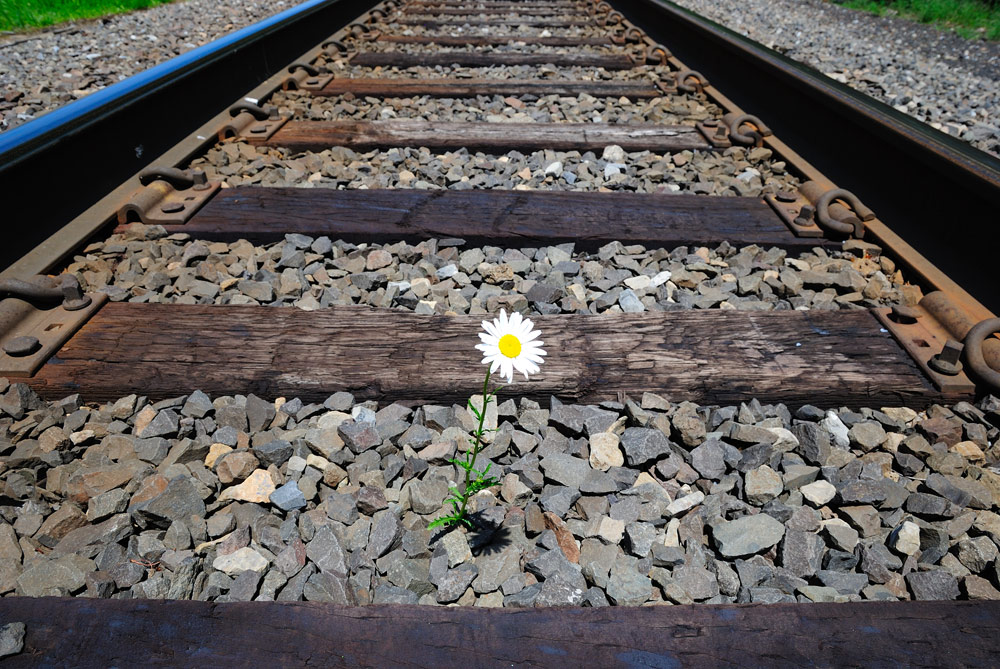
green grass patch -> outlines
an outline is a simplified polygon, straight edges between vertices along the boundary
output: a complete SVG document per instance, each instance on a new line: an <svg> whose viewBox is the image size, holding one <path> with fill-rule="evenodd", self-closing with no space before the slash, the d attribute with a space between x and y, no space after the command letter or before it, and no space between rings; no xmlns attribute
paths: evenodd
<svg viewBox="0 0 1000 669"><path fill-rule="evenodd" d="M947 29L952 29L966 39L983 38L990 40L1000 40L1000 2L977 0L834 0L839 4L849 8L857 9L883 15L890 11L897 12L900 16Z"/></svg>
<svg viewBox="0 0 1000 669"><path fill-rule="evenodd" d="M152 7L170 2L172 0L0 0L0 30L21 30L42 27L79 19L87 19Z"/></svg>

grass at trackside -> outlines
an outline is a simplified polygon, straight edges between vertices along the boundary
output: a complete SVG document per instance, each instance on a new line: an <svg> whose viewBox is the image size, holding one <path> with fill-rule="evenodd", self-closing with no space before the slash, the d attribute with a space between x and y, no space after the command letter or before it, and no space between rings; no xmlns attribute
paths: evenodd
<svg viewBox="0 0 1000 669"><path fill-rule="evenodd" d="M903 17L945 28L953 29L961 36L967 38L984 38L990 40L1000 40L1000 2L985 0L833 0L846 7L883 15L892 10Z"/></svg>
<svg viewBox="0 0 1000 669"><path fill-rule="evenodd" d="M0 30L21 30L47 26L77 19L86 19L127 12L165 4L172 0L0 0Z"/></svg>

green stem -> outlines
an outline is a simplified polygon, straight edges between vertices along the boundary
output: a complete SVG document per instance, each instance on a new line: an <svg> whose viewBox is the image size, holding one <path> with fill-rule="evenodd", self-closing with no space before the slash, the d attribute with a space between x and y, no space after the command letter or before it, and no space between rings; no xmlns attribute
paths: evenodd
<svg viewBox="0 0 1000 669"><path fill-rule="evenodd" d="M487 367L482 396L483 400L480 410L480 416L479 425L475 437L475 443L473 447L472 460L470 467L466 469L462 506L457 517L464 520L468 501L468 489L472 470L475 466L476 458L481 448L482 442L482 435L489 397L487 393L490 376L490 368Z"/></svg>

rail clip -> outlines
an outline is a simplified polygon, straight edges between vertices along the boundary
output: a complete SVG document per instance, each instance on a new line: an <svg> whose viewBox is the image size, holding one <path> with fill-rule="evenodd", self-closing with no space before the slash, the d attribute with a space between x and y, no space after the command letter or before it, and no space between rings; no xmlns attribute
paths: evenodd
<svg viewBox="0 0 1000 669"><path fill-rule="evenodd" d="M207 180L205 173L199 170L183 170L175 168L150 168L140 173L139 179L143 186L132 194L126 203L118 209L117 218L120 225L136 222L141 222L148 225L178 225L186 223L221 187L221 183Z"/></svg>
<svg viewBox="0 0 1000 669"><path fill-rule="evenodd" d="M0 280L0 376L13 377L30 377L94 314L107 299L104 293L83 293L76 275L66 274L59 277L40 275L21 280L15 279Z"/></svg>

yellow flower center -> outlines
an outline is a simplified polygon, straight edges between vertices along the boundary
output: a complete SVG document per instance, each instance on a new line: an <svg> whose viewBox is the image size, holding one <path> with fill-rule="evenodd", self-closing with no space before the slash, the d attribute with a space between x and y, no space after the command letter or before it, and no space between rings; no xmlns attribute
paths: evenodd
<svg viewBox="0 0 1000 669"><path fill-rule="evenodd" d="M499 340L498 345L500 352L505 356L509 358L516 358L520 353L522 348L521 343L517 337L510 334L505 334Z"/></svg>

